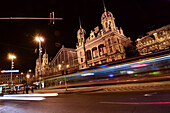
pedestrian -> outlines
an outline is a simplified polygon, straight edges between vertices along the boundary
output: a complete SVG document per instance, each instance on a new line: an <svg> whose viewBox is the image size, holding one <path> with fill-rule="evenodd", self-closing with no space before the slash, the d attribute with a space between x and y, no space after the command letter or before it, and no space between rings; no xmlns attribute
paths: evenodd
<svg viewBox="0 0 170 113"><path fill-rule="evenodd" d="M16 85L16 95L17 93L18 87Z"/></svg>
<svg viewBox="0 0 170 113"><path fill-rule="evenodd" d="M26 94L28 94L29 89L27 85L26 90Z"/></svg>

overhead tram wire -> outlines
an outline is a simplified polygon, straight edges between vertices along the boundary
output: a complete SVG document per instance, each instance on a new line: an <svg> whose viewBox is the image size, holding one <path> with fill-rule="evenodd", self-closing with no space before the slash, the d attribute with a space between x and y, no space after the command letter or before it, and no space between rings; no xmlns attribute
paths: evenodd
<svg viewBox="0 0 170 113"><path fill-rule="evenodd" d="M27 17L6 17L4 18L0 18L0 20L11 20L9 19L14 20L63 20L63 18L41 18Z"/></svg>
<svg viewBox="0 0 170 113"><path fill-rule="evenodd" d="M54 24L54 21L57 20L63 20L63 18L54 18L54 12L53 12L51 13L50 14L50 18L46 18L36 17L4 17L0 18L0 20L50 20L50 23Z"/></svg>

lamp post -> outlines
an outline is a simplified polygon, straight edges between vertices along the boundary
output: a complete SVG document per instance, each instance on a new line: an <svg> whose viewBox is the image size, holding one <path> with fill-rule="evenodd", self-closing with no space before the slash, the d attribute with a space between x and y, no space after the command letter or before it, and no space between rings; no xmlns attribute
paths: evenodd
<svg viewBox="0 0 170 113"><path fill-rule="evenodd" d="M69 65L65 65L64 62L65 61L62 61L62 65L60 64L59 63L58 67L60 71L63 64L63 72L64 70L63 74L65 75L65 89L67 92L67 82L66 77L67 73L66 70L67 72L66 68L69 68Z"/></svg>
<svg viewBox="0 0 170 113"><path fill-rule="evenodd" d="M12 74L12 70L14 67L14 61L12 60L16 59L16 56L11 54L9 54L9 59L11 59L11 81L10 79L11 84L11 91L13 89L12 86L13 87Z"/></svg>
<svg viewBox="0 0 170 113"><path fill-rule="evenodd" d="M45 40L41 37L37 36L36 39L37 42L39 42L39 79L40 81L41 73L41 52L42 54L41 42L43 42Z"/></svg>
<svg viewBox="0 0 170 113"><path fill-rule="evenodd" d="M28 74L26 75L27 81L27 86L28 86L30 75Z"/></svg>

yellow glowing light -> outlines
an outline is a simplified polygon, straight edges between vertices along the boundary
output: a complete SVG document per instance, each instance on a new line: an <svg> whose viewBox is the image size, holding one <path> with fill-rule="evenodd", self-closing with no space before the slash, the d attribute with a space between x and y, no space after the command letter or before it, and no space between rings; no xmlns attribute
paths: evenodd
<svg viewBox="0 0 170 113"><path fill-rule="evenodd" d="M28 78L30 78L30 75L28 74L25 76Z"/></svg>
<svg viewBox="0 0 170 113"><path fill-rule="evenodd" d="M30 70L29 68L29 72L32 72L31 68Z"/></svg>
<svg viewBox="0 0 170 113"><path fill-rule="evenodd" d="M67 68L69 68L69 65L66 65Z"/></svg>
<svg viewBox="0 0 170 113"><path fill-rule="evenodd" d="M42 37L38 37L37 35L36 40L36 41L40 42L44 42L44 39Z"/></svg>
<svg viewBox="0 0 170 113"><path fill-rule="evenodd" d="M61 70L61 64L58 65L59 70Z"/></svg>
<svg viewBox="0 0 170 113"><path fill-rule="evenodd" d="M9 54L9 59L16 59L16 56L11 54Z"/></svg>

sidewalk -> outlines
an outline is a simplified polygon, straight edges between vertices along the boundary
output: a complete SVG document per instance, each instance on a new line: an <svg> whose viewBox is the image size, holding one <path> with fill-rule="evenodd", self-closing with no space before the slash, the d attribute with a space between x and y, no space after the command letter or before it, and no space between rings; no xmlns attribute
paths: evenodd
<svg viewBox="0 0 170 113"><path fill-rule="evenodd" d="M139 92L146 91L144 92L149 91L159 91L170 90L170 81L160 81L162 82L157 82L143 83L139 83L123 84L112 85L98 86L81 87L71 88L66 88L68 89L66 92L66 89L53 89L49 88L51 89L45 88L47 89L34 90L34 93L57 93L62 94L79 93L84 93L88 92L99 93L112 93L110 92L114 93L127 92Z"/></svg>
<svg viewBox="0 0 170 113"><path fill-rule="evenodd" d="M34 93L56 93L63 94L78 93L93 92L95 92L103 90L104 89L98 88L100 87L96 87L90 86L92 87L83 87L71 88L67 88L67 92L65 88L63 89L46 89L34 90Z"/></svg>

